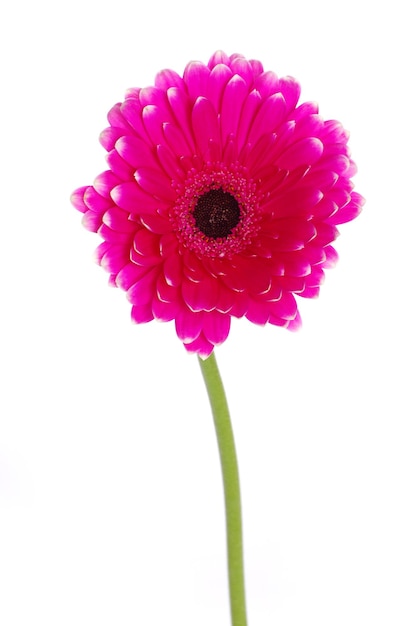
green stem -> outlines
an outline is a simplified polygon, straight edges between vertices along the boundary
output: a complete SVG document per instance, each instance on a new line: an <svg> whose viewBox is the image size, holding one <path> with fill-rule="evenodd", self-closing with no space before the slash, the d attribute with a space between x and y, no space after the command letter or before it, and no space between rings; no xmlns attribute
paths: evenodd
<svg viewBox="0 0 415 626"><path fill-rule="evenodd" d="M232 626L247 626L244 579L242 530L241 501L237 460L235 445L229 411L224 389L213 352L208 359L199 361L209 398L214 420L221 462L225 501L227 536L228 566L229 586Z"/></svg>

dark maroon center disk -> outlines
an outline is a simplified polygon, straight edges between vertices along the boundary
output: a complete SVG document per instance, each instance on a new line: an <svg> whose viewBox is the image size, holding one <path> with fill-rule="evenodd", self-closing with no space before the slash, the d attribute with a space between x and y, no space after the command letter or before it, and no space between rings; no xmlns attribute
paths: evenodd
<svg viewBox="0 0 415 626"><path fill-rule="evenodd" d="M220 187L220 189L213 189L200 196L194 210L194 217L197 227L208 237L216 239L219 238L225 238L232 233L232 229L240 222L240 210L238 202L231 193L223 191Z"/></svg>

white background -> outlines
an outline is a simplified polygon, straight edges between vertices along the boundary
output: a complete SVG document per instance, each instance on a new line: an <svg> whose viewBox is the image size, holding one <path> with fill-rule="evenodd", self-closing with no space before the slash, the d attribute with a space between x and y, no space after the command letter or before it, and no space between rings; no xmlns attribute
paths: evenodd
<svg viewBox="0 0 415 626"><path fill-rule="evenodd" d="M304 329L297 334L236 320L226 343L216 351L230 402L239 457L243 497L248 608L251 626L395 626L415 624L414 385L414 102L410 2L329 1L273 3L269 1L149 2L75 0L63 3L41 1L9 3L1 18L1 260L0 575L0 622L3 626L130 625L229 626L221 480L213 426L196 358L185 354L171 324L131 325L124 293L107 288L107 275L91 261L99 238L81 228L79 215L68 202L72 189L91 182L106 166L97 134L106 126L106 113L128 87L150 85L157 71L168 66L180 72L191 58L206 62L216 48L257 58L280 75L293 74L303 85L302 100L319 100L323 117L340 119L351 132L351 148L359 169L355 187L368 199L362 216L341 228L339 266L329 273L319 301L300 301Z"/></svg>

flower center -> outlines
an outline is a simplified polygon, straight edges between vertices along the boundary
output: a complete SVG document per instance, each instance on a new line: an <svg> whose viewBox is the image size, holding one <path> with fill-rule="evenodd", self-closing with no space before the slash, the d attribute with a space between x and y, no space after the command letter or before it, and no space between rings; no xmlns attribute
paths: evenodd
<svg viewBox="0 0 415 626"><path fill-rule="evenodd" d="M173 227L181 244L186 248L192 250L201 258L231 258L248 247L258 231L260 218L259 203L260 199L255 182L248 178L246 170L237 163L229 166L219 163L206 163L202 170L191 169L185 181L176 185L177 199L170 215Z"/></svg>
<svg viewBox="0 0 415 626"><path fill-rule="evenodd" d="M195 208L193 214L197 228L208 237L213 239L224 238L231 234L234 227L239 223L241 214L238 202L232 194L220 188L218 189L211 189L199 197Z"/></svg>

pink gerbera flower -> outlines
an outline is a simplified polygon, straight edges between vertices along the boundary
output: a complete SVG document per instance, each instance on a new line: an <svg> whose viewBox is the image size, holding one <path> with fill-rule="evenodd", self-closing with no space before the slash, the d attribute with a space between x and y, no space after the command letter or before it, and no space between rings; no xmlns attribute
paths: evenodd
<svg viewBox="0 0 415 626"><path fill-rule="evenodd" d="M207 357L229 334L231 317L244 317L257 324L269 323L295 330L301 324L295 296L316 297L326 269L337 260L332 244L338 233L336 225L357 217L364 199L352 189L351 177L357 172L347 146L348 135L338 121L323 121L314 102L297 105L301 86L291 77L278 78L272 71L264 72L261 62L217 51L206 66L199 62L189 62L182 77L170 69L157 74L154 87L128 90L124 102L116 104L108 114L109 126L101 135L110 169L99 175L93 184L74 191L72 204L84 214L83 222L87 229L99 233L104 240L97 250L97 260L111 275L111 283L125 290L132 305L132 320L138 324L152 320L175 321L176 331L188 351Z"/></svg>

